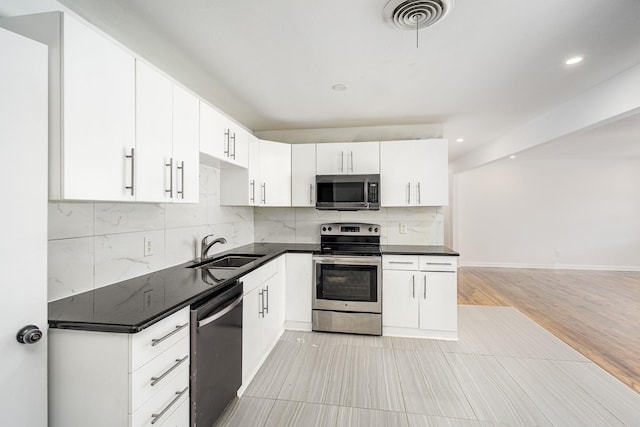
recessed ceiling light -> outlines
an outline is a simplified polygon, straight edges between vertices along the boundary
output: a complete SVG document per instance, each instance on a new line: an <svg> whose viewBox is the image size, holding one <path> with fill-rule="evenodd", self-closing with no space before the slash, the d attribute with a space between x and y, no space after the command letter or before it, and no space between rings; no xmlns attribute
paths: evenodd
<svg viewBox="0 0 640 427"><path fill-rule="evenodd" d="M508 158L513 159L517 158L516 157L516 155L512 155Z"/></svg>
<svg viewBox="0 0 640 427"><path fill-rule="evenodd" d="M583 59L583 57L579 56L575 56L577 57L573 57L565 61L565 64L568 65L572 65L580 63Z"/></svg>
<svg viewBox="0 0 640 427"><path fill-rule="evenodd" d="M455 140L459 143L464 142L464 138L459 138Z"/></svg>
<svg viewBox="0 0 640 427"><path fill-rule="evenodd" d="M342 91L346 91L347 90L347 86L344 84L336 84L332 86L332 88L334 91L338 91L338 92Z"/></svg>

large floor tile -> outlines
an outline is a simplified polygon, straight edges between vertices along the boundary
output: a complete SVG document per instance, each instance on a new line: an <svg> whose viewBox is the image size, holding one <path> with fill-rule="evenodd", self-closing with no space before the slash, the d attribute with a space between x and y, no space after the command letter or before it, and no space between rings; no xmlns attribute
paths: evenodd
<svg viewBox="0 0 640 427"><path fill-rule="evenodd" d="M477 419L458 381L443 354L436 352L421 353L417 351L396 349L394 353L396 358L401 386L407 412L438 416L468 419Z"/></svg>
<svg viewBox="0 0 640 427"><path fill-rule="evenodd" d="M287 401L276 401L266 422L264 427L328 427L335 426L339 408L337 406Z"/></svg>
<svg viewBox="0 0 640 427"><path fill-rule="evenodd" d="M288 400L314 403L339 404L341 387L345 371L345 360L348 347L344 346L326 346L310 345L302 348L290 368L289 372L278 396L279 400Z"/></svg>
<svg viewBox="0 0 640 427"><path fill-rule="evenodd" d="M405 411L393 350L388 348L362 347L348 347L344 377L340 401L340 405L362 408L395 411Z"/></svg>
<svg viewBox="0 0 640 427"><path fill-rule="evenodd" d="M531 399L542 413L555 425L569 425L610 426L623 425L621 421L602 405L597 396L586 391L575 384L567 370L563 369L550 360L513 358L498 357L497 359Z"/></svg>
<svg viewBox="0 0 640 427"><path fill-rule="evenodd" d="M226 409L213 427L258 427L264 425L276 401L272 400L248 397L242 397L233 401Z"/></svg>
<svg viewBox="0 0 640 427"><path fill-rule="evenodd" d="M636 393L627 386L593 363L580 363L563 361L555 362L564 372L566 372L574 383L585 391L626 425L640 425L640 394Z"/></svg>
<svg viewBox="0 0 640 427"><path fill-rule="evenodd" d="M447 354L446 357L454 372L476 416L480 420L505 423L511 425L550 426L550 421L537 408L533 402L507 372L494 356L461 354Z"/></svg>
<svg viewBox="0 0 640 427"><path fill-rule="evenodd" d="M408 427L407 413L401 412L397 412L345 407L339 407L337 427Z"/></svg>
<svg viewBox="0 0 640 427"><path fill-rule="evenodd" d="M407 416L409 424L409 427L489 427L498 426L505 427L508 425L482 421L471 420L443 417L438 417L420 414L413 414L409 413Z"/></svg>
<svg viewBox="0 0 640 427"><path fill-rule="evenodd" d="M243 395L248 396L275 399L277 398L293 364L301 348L302 344L294 341L286 341L280 340L277 343Z"/></svg>

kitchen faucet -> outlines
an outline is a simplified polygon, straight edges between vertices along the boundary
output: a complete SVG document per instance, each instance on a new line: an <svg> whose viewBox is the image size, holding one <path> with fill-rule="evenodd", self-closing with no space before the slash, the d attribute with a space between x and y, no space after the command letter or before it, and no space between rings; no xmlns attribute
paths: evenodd
<svg viewBox="0 0 640 427"><path fill-rule="evenodd" d="M208 244L207 243L207 238L215 236L213 235L215 234L211 234L204 237L201 242L201 260L203 260L207 258L207 254L210 249L214 244L218 243L225 244L227 243L226 239L221 237L214 240Z"/></svg>

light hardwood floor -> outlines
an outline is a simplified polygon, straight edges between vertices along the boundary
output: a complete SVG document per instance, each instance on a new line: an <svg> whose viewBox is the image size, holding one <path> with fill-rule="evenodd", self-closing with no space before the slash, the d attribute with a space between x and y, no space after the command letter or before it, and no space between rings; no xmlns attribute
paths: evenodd
<svg viewBox="0 0 640 427"><path fill-rule="evenodd" d="M484 268L464 267L458 270L458 304L512 306L636 391L640 394L640 272L584 271L562 270Z"/></svg>

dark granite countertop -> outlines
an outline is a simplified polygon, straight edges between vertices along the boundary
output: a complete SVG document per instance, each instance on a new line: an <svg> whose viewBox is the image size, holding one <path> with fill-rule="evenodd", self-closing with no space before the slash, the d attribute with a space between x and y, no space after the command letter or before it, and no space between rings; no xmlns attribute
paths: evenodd
<svg viewBox="0 0 640 427"><path fill-rule="evenodd" d="M315 253L319 251L319 244L257 243L247 245L228 251L216 254L215 257L231 254L260 254L265 255L242 267L232 270L212 270L187 268L192 261L55 301L48 303L49 327L54 328L123 333L135 333L172 314L219 291L232 283L240 277L256 269L275 258L288 252L297 253ZM442 255L457 256L457 253L445 247L439 246L387 245L381 247L383 254L399 254Z"/></svg>

